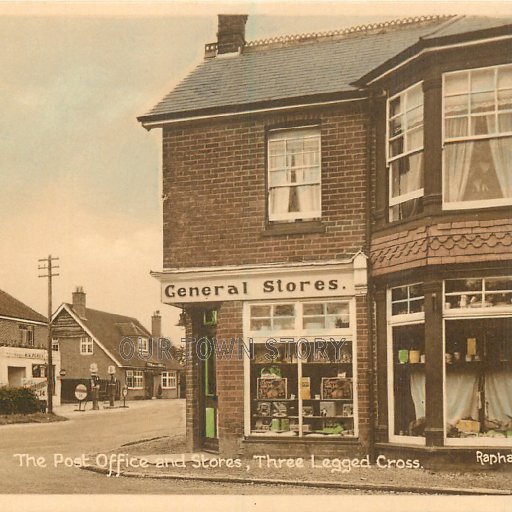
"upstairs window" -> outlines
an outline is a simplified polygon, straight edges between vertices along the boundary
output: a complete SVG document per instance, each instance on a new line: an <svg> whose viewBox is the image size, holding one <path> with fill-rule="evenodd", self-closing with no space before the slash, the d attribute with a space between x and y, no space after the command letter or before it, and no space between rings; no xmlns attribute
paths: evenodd
<svg viewBox="0 0 512 512"><path fill-rule="evenodd" d="M317 218L321 217L321 174L320 151L320 132L318 128L304 128L291 130L282 130L271 132L268 138L268 208L270 221L291 221Z"/></svg>
<svg viewBox="0 0 512 512"><path fill-rule="evenodd" d="M389 220L394 221L410 217L421 212L423 208L422 197L424 193L423 152L424 139L423 134L423 97L422 84L419 83L390 98L388 104L387 162L389 171Z"/></svg>
<svg viewBox="0 0 512 512"><path fill-rule="evenodd" d="M93 354L93 340L89 337L81 337L80 340L80 354L85 355Z"/></svg>
<svg viewBox="0 0 512 512"><path fill-rule="evenodd" d="M52 338L52 350L56 352L60 351L59 350L59 339L57 338Z"/></svg>
<svg viewBox="0 0 512 512"><path fill-rule="evenodd" d="M512 204L512 65L504 65L443 74L444 116L444 206L450 208L466 208L496 206Z"/></svg>
<svg viewBox="0 0 512 512"><path fill-rule="evenodd" d="M21 344L25 346L32 347L34 347L34 326L21 325L19 326L20 332L20 336Z"/></svg>

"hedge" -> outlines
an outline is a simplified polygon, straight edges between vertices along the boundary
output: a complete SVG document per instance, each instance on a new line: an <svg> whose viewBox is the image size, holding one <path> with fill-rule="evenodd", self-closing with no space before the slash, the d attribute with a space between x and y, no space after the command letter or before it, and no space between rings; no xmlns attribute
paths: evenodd
<svg viewBox="0 0 512 512"><path fill-rule="evenodd" d="M41 404L36 394L31 389L22 387L13 387L5 386L0 388L0 414L28 414L38 412L41 410Z"/></svg>

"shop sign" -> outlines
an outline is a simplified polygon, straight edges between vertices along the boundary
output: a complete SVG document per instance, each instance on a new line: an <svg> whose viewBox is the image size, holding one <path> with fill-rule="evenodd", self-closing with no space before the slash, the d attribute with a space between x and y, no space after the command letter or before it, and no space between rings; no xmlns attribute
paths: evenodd
<svg viewBox="0 0 512 512"><path fill-rule="evenodd" d="M294 270L275 274L267 273L254 276L247 275L241 276L210 275L206 277L189 274L185 276L181 275L167 275L161 278L162 288L162 302L170 304L244 300L261 300L309 298L336 296L351 296L355 293L353 273L345 271L300 271Z"/></svg>
<svg viewBox="0 0 512 512"><path fill-rule="evenodd" d="M18 351L14 350L10 351L2 351L1 354L3 357L10 358L34 359L39 359L46 360L47 355L42 349L39 351Z"/></svg>
<svg viewBox="0 0 512 512"><path fill-rule="evenodd" d="M75 388L74 394L76 399L79 401L84 401L87 397L87 387L83 384L78 384Z"/></svg>

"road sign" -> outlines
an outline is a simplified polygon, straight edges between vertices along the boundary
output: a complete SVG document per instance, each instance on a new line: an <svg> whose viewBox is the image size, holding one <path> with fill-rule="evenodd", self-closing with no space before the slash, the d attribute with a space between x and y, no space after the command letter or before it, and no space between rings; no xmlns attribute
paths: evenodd
<svg viewBox="0 0 512 512"><path fill-rule="evenodd" d="M122 391L122 396L125 397L126 397L128 393L128 389L127 386L123 386Z"/></svg>
<svg viewBox="0 0 512 512"><path fill-rule="evenodd" d="M87 387L83 384L78 384L75 388L74 392L75 396L78 401L82 401L86 399L87 397Z"/></svg>

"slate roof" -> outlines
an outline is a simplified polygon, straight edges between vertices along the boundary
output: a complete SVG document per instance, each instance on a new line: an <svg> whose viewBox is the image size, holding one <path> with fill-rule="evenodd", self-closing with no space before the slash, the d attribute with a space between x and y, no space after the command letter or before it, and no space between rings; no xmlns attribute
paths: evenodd
<svg viewBox="0 0 512 512"><path fill-rule="evenodd" d="M47 318L4 291L0 290L0 316L10 317L14 318L47 323Z"/></svg>
<svg viewBox="0 0 512 512"><path fill-rule="evenodd" d="M182 367L174 360L165 358L157 360L155 351L152 351L151 357L143 358L138 354L137 346L135 346L134 356L127 360L121 355L120 350L121 340L125 337L133 337L134 341L139 337L151 338L151 333L135 318L106 312L88 308L85 309L85 318L79 316L73 308L72 303L66 305L79 317L81 321L93 335L114 357L122 366L135 367L147 367L147 362L154 363L163 363L167 369L181 369ZM127 348L125 353L129 353Z"/></svg>
<svg viewBox="0 0 512 512"><path fill-rule="evenodd" d="M206 59L149 112L138 118L142 123L205 113L242 111L246 108L270 101L283 101L332 94L343 94L353 98L361 94L354 82L392 59L397 55L426 41L468 32L475 32L512 24L512 18L456 17L431 16L422 18L406 19L320 34L301 36L290 36L247 43L241 54L222 55Z"/></svg>

